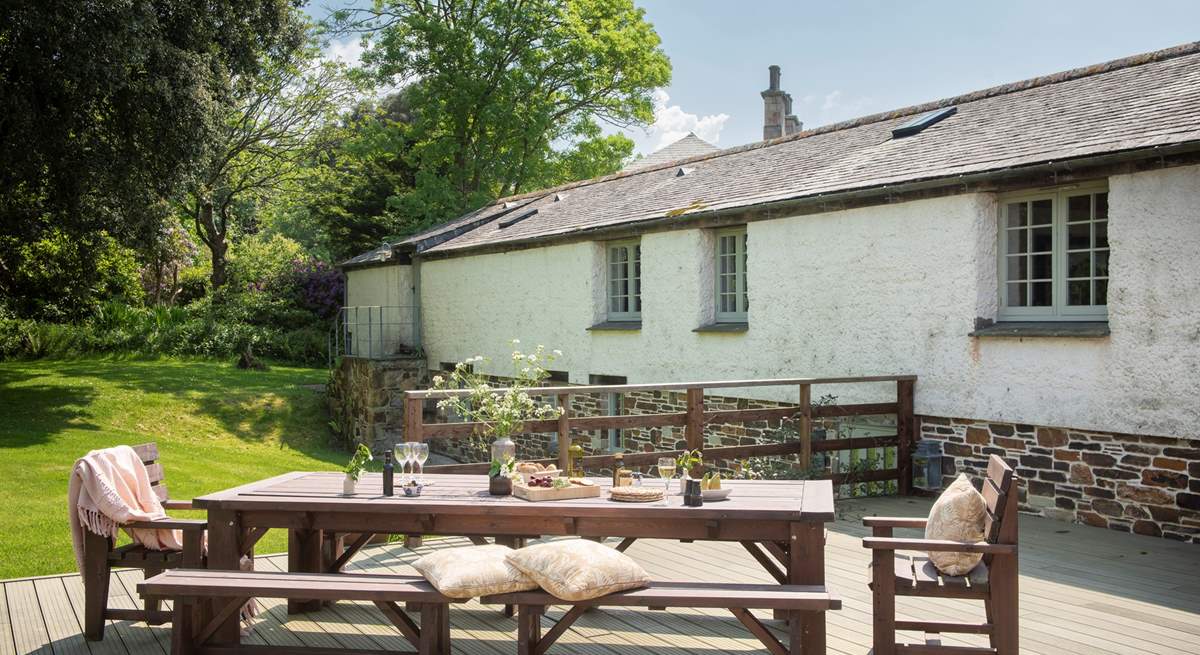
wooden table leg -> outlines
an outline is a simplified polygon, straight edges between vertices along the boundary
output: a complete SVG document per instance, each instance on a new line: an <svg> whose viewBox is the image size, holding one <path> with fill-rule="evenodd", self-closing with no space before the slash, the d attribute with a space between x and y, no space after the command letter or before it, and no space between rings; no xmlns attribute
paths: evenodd
<svg viewBox="0 0 1200 655"><path fill-rule="evenodd" d="M322 530L316 529L290 529L289 533L288 554L288 572L317 573L322 573ZM297 599L287 601L287 608L288 614L293 614L320 610L322 603L318 600L309 600Z"/></svg>
<svg viewBox="0 0 1200 655"><path fill-rule="evenodd" d="M238 513L233 511L212 509L208 511L208 569L234 571L239 570L241 556L240 541L242 530ZM240 641L239 614L235 613L222 624L212 636L212 641L216 643L237 645ZM209 615L213 617L218 609L214 604Z"/></svg>
<svg viewBox="0 0 1200 655"><path fill-rule="evenodd" d="M825 586L825 574L823 524L819 522L795 522L790 525L789 559L788 576L790 584ZM797 612L789 625L790 651L793 655L824 655L826 651L826 632L825 613L817 611Z"/></svg>

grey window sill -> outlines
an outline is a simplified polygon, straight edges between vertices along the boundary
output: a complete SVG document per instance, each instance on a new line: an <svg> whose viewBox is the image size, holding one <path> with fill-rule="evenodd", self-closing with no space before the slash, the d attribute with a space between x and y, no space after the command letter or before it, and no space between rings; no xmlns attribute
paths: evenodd
<svg viewBox="0 0 1200 655"><path fill-rule="evenodd" d="M642 327L641 321L603 321L587 328L588 331L639 331Z"/></svg>
<svg viewBox="0 0 1200 655"><path fill-rule="evenodd" d="M1102 338L1110 336L1109 323L1102 321L1097 322L1002 322L979 328L970 333L970 337L993 338L1036 337L1059 338Z"/></svg>
<svg viewBox="0 0 1200 655"><path fill-rule="evenodd" d="M703 333L739 333L748 331L749 327L748 322L714 322L695 328L692 332Z"/></svg>

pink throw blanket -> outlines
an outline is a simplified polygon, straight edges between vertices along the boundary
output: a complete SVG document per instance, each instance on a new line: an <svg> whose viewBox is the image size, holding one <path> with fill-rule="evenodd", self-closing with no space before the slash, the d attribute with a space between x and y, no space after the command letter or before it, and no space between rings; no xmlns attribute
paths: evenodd
<svg viewBox="0 0 1200 655"><path fill-rule="evenodd" d="M136 521L149 521L168 518L150 482L146 468L135 451L126 445L110 448L92 451L76 462L70 479L68 499L72 537L77 564L81 572L83 567L83 529L104 537L114 537L120 524ZM181 530L125 529L134 541L151 550L183 550Z"/></svg>

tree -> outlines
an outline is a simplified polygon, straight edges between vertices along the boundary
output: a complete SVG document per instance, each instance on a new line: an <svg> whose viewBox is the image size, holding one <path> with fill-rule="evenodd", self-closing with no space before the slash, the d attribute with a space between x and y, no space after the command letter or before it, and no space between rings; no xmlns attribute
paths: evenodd
<svg viewBox="0 0 1200 655"><path fill-rule="evenodd" d="M404 85L414 108L411 159L417 168L414 191L399 198L401 211L422 221L438 220L496 197L523 191L560 176L552 173L555 159L590 174L598 168L616 169L614 158L632 145L599 134L599 121L618 126L644 125L652 121L652 90L670 82L670 65L656 32L630 0L478 0L470 3L451 0L379 0L372 9L349 9L335 12L331 23L342 33L363 33L371 45L364 54L365 65L384 83Z"/></svg>
<svg viewBox="0 0 1200 655"><path fill-rule="evenodd" d="M177 192L217 132L233 78L248 75L259 67L264 53L292 48L300 35L287 29L296 9L292 0L209 0L201 4L184 0L47 0L36 2L8 2L0 10L0 162L0 295L30 299L24 306L37 307L56 300L31 296L43 291L22 285L24 267L46 265L25 259L31 243L64 238L99 243L112 238L125 245L151 239L163 217L157 203ZM61 282L97 287L98 253L86 248L52 249L75 258L50 269L78 271Z"/></svg>
<svg viewBox="0 0 1200 655"><path fill-rule="evenodd" d="M338 63L320 61L316 43L310 40L284 56L265 59L255 73L234 80L234 102L224 117L224 125L204 164L199 168L188 194L186 208L194 223L197 234L210 252L212 265L211 284L214 290L226 284L229 244L238 213L275 191L292 181L316 146L315 139L352 93L354 85Z"/></svg>

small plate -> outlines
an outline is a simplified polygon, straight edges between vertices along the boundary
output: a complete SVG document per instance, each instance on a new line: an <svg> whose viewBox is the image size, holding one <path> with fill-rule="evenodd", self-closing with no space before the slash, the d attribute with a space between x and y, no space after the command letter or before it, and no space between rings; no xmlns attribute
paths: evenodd
<svg viewBox="0 0 1200 655"><path fill-rule="evenodd" d="M702 490L702 499L707 502L726 500L732 491L732 488L720 488L722 489Z"/></svg>

